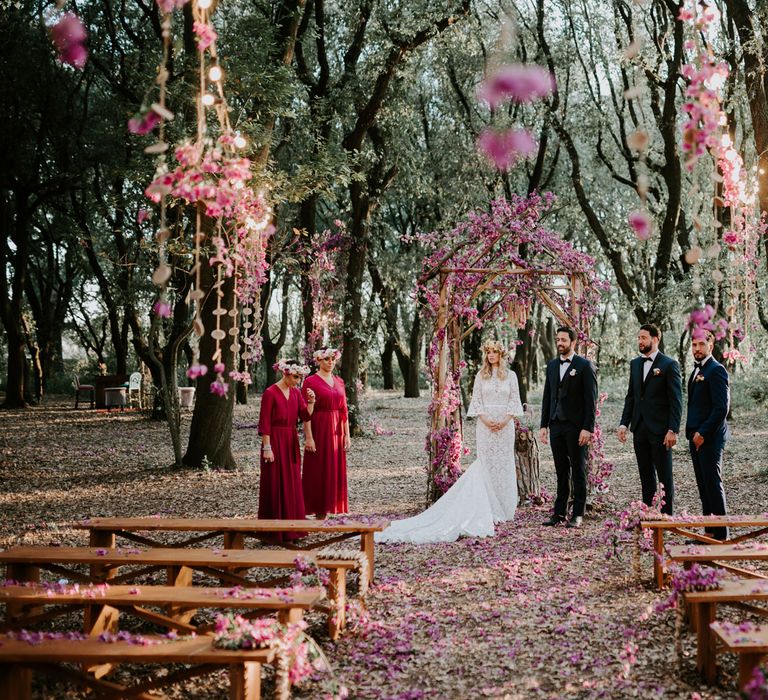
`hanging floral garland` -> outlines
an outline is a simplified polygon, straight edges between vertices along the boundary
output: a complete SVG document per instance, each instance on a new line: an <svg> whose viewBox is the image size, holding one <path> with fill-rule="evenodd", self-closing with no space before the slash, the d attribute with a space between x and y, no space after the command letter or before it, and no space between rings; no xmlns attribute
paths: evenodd
<svg viewBox="0 0 768 700"><path fill-rule="evenodd" d="M211 0L197 0L192 4L194 34L198 52L199 76L197 96L197 132L195 138L173 148L173 162L169 163L166 156L170 149L165 140L165 124L175 116L166 106L169 56L172 39L172 13L186 4L188 0L155 0L162 13L163 56L156 81L158 88L158 98L129 121L129 131L141 135L158 130L158 141L144 149L146 153L158 155L155 176L144 192L149 200L159 206L159 223L156 238L159 262L151 278L160 291L154 310L159 317L170 316L168 285L172 272L168 260L167 247L172 235L167 222L167 209L172 200L195 208L192 275L195 280L188 297L195 307L194 332L200 338L207 332L215 342L215 349L210 359L211 367L201 362L195 345L193 361L187 373L193 379L205 375L210 368L217 376L210 386L211 392L223 396L229 392L229 380L251 383L251 365L260 358L259 311L259 291L266 278L267 263L265 254L267 242L273 232L272 211L263 192L253 188L252 162L241 154L247 145L246 139L232 128L223 87L224 74L216 52L217 33L210 23ZM202 264L214 267L216 280L213 285L215 328L206 329L200 313L206 292L201 283ZM234 367L226 368L223 350L228 335L221 327L224 314L233 318L229 348L236 359ZM234 278L235 300L232 308L224 308L222 287L226 278ZM209 132L209 114L213 110L219 134L214 138ZM245 370L239 370L238 358L244 360Z"/></svg>

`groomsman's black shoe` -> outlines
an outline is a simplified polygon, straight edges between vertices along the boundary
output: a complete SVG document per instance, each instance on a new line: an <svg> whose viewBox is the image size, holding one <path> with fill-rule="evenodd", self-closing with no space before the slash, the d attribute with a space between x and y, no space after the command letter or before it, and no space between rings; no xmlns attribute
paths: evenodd
<svg viewBox="0 0 768 700"><path fill-rule="evenodd" d="M581 528L583 523L583 516L575 516L567 523L566 527L574 529L577 528Z"/></svg>
<svg viewBox="0 0 768 700"><path fill-rule="evenodd" d="M544 526L554 526L562 524L565 520L561 517L553 515L546 521L541 524Z"/></svg>

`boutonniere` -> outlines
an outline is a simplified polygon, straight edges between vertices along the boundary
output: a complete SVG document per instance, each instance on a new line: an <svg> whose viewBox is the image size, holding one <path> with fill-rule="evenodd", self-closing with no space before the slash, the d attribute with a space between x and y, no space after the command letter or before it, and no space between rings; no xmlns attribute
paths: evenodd
<svg viewBox="0 0 768 700"><path fill-rule="evenodd" d="M694 381L697 382L702 382L706 379L705 378L700 372L696 377Z"/></svg>
<svg viewBox="0 0 768 700"><path fill-rule="evenodd" d="M661 371L659 368L654 368L653 371L653 375L656 376L660 376L662 372Z"/></svg>
<svg viewBox="0 0 768 700"><path fill-rule="evenodd" d="M571 369L569 373L569 374L571 377L576 376L577 372L577 370L575 369Z"/></svg>

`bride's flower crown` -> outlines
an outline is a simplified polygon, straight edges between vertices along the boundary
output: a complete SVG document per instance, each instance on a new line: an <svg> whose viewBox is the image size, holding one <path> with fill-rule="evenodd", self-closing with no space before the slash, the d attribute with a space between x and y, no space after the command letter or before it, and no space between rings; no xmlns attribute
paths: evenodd
<svg viewBox="0 0 768 700"><path fill-rule="evenodd" d="M506 356L507 350L501 342L497 340L486 340L482 347L484 353L492 352L496 352L502 357Z"/></svg>
<svg viewBox="0 0 768 700"><path fill-rule="evenodd" d="M313 353L313 360L333 359L338 360L341 356L341 351L335 348L327 348L318 350Z"/></svg>
<svg viewBox="0 0 768 700"><path fill-rule="evenodd" d="M281 359L272 366L274 370L282 372L283 375L294 374L298 374L302 376L306 376L310 373L310 369L305 365L293 364L289 364L287 360Z"/></svg>

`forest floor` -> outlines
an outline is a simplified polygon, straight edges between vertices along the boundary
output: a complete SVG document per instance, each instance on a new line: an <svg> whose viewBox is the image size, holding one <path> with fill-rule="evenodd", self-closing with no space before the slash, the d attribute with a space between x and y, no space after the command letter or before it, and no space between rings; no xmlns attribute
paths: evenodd
<svg viewBox="0 0 768 700"><path fill-rule="evenodd" d="M695 672L695 643L691 634L683 630L683 657L679 666L675 651L675 612L654 613L654 606L664 598L651 587L652 559L644 553L639 578L633 570L631 550L619 558L607 558L603 521L640 497L633 449L614 438L622 394L615 392L604 407L602 419L606 432L606 457L616 465L609 494L600 497L581 530L541 527L549 506L521 506L513 522L502 525L494 538L461 540L455 544L377 546L376 584L368 594L368 617L334 644L327 637L321 616L309 615L310 630L334 666L336 680L352 698L410 699L425 698L735 698L735 660L724 656L720 686L706 687ZM73 411L70 398L52 397L35 409L0 412L0 548L20 544L87 545L86 533L71 526L79 520L97 516L256 516L258 498L257 403L236 407L233 445L238 471L172 471L168 429L137 412ZM353 514L402 516L422 509L426 485L424 444L427 399L404 399L394 392L370 392L364 403L368 435L355 439L349 457L350 510ZM737 405L726 455L725 482L731 513L757 514L768 510L766 458L768 431L764 408ZM690 459L681 445L675 450L676 512L700 513ZM178 686L171 698L227 698L225 673ZM38 698L81 698L81 691L38 680ZM548 493L554 492L554 472L549 448L542 447L541 478ZM327 680L313 682L294 693L301 698L328 697ZM470 422L467 432L470 449L475 429ZM266 698L272 681L266 678Z"/></svg>

